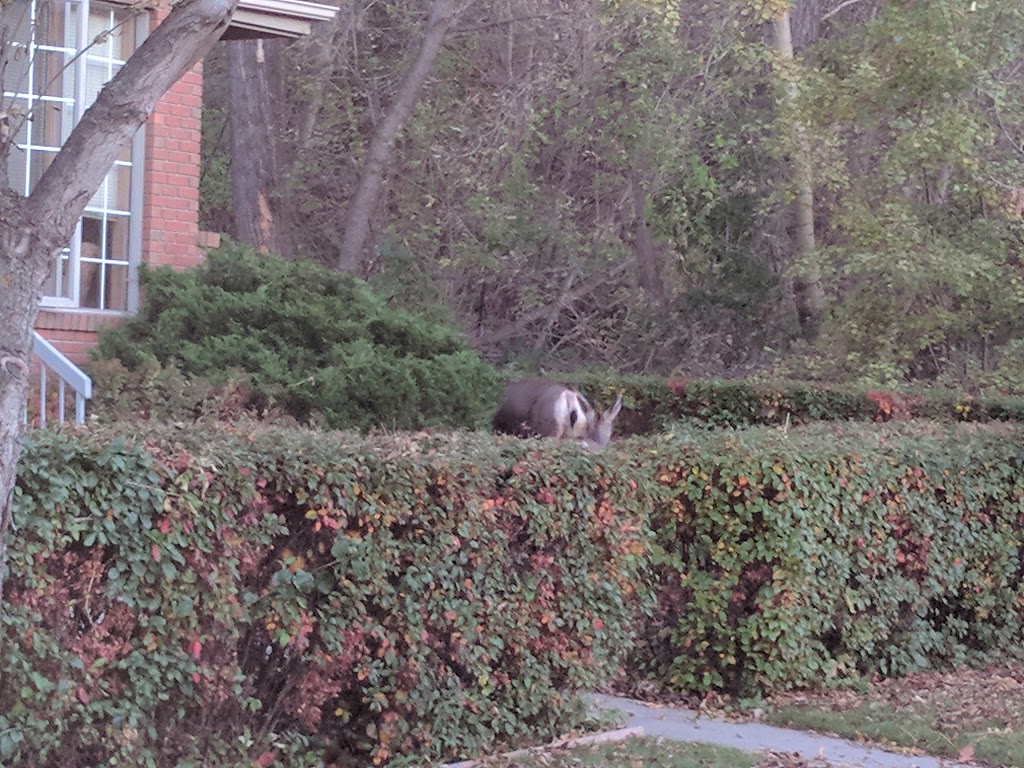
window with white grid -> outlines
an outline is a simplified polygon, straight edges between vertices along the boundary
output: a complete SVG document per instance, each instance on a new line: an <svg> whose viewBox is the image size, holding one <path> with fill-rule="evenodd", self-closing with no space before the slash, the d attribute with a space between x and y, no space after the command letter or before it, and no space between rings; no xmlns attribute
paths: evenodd
<svg viewBox="0 0 1024 768"><path fill-rule="evenodd" d="M111 80L136 47L136 13L129 8L84 0L53 2L49 0L15 0L4 15L14 18L14 48L4 78L4 103L27 117L16 136L16 148L8 157L11 187L27 196L106 81ZM132 195L133 167L141 167L141 141L124 149L87 207L68 248L63 251L44 289L43 306L125 311L128 307L131 254L138 249L131 221L141 215L137 195Z"/></svg>

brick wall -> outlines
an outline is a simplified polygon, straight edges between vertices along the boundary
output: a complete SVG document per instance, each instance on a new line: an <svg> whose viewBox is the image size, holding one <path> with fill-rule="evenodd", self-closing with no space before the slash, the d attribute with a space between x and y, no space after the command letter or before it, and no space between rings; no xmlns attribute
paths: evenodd
<svg viewBox="0 0 1024 768"><path fill-rule="evenodd" d="M121 321L121 315L93 310L79 312L45 309L40 312L36 325L37 330L60 351L79 367L87 367L90 358L88 353L96 344L98 339L97 330L102 327L108 327Z"/></svg>
<svg viewBox="0 0 1024 768"><path fill-rule="evenodd" d="M196 265L204 258L200 244L207 245L210 239L200 234L198 224L202 91L202 66L200 62L168 91L158 104L146 127L141 256L144 263L154 266L164 265L181 270ZM36 326L40 333L78 365L89 362L88 350L98 341L96 331L99 327L120 322L120 314L92 311L57 310L41 310ZM168 11L163 10L151 15L151 30L165 17Z"/></svg>
<svg viewBox="0 0 1024 768"><path fill-rule="evenodd" d="M161 99L147 124L142 251L144 262L153 265L165 265L180 269L196 266L202 259L198 226L202 91L202 64L198 63ZM155 28L167 12L153 14L151 29Z"/></svg>

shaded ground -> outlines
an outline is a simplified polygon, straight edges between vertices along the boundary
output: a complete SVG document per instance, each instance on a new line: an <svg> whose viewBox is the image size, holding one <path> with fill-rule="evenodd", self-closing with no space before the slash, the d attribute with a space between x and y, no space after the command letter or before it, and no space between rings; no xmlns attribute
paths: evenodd
<svg viewBox="0 0 1024 768"><path fill-rule="evenodd" d="M951 761L996 767L1024 768L1024 664L1016 662L976 669L914 673L901 678L862 682L854 687L840 690L786 693L770 697L755 710L742 707L728 697L713 694L702 698L659 693L636 686L619 692L664 706L687 707L704 717L724 719L734 723L757 721L851 739L860 743L880 746L890 751L906 755L932 755ZM778 766L786 766L784 754Z"/></svg>
<svg viewBox="0 0 1024 768"><path fill-rule="evenodd" d="M864 684L857 690L788 693L772 697L756 710L744 710L726 697L709 696L702 699L630 689L626 694L645 698L648 703L599 694L587 696L594 705L626 713L626 727L641 727L647 738L622 743L596 756L584 749L545 749L539 754L486 761L502 768L578 768L595 765L605 768L815 768L938 768L977 766L1024 768L1024 665L1016 664L945 672L927 672ZM730 748L746 751L750 757L737 758Z"/></svg>
<svg viewBox="0 0 1024 768"><path fill-rule="evenodd" d="M777 766L812 766L822 768L830 764L857 766L861 768L941 768L941 762L932 756L899 754L869 745L820 733L780 727L760 722L733 722L702 712L676 706L646 703L623 697L604 694L586 694L586 699L594 712L611 713L617 711L625 715L623 727L642 729L645 735L672 741L714 745L736 749L751 753L772 753ZM793 753L801 757L794 762Z"/></svg>
<svg viewBox="0 0 1024 768"><path fill-rule="evenodd" d="M1007 665L975 670L966 669L949 672L928 672L914 673L898 679L888 679L875 682L862 692L844 691L791 693L774 696L768 702L769 708L776 709L791 706L823 708L839 712L870 706L890 709L896 713L912 714L929 719L937 729L952 731L976 731L994 728L1017 732L1024 729L1024 665Z"/></svg>

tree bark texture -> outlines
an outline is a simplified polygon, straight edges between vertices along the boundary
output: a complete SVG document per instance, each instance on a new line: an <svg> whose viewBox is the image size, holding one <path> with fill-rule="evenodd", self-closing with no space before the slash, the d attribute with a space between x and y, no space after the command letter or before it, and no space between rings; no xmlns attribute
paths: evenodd
<svg viewBox="0 0 1024 768"><path fill-rule="evenodd" d="M786 108L790 115L789 127L793 149L793 172L796 189L796 197L794 205L795 231L794 244L797 257L808 255L815 249L813 176L810 162L808 141L805 128L794 115L797 98L797 85L792 71L784 71ZM794 283L794 300L801 329L810 338L816 334L824 308L824 294L818 269L809 269L804 278ZM789 10L775 19L774 24L776 50L784 68L793 68L795 61Z"/></svg>
<svg viewBox="0 0 1024 768"><path fill-rule="evenodd" d="M256 39L227 42L228 116L231 139L231 176L234 237L259 249L285 256L279 198L275 193L282 185L279 172L278 153L271 116L275 114L274 81L273 66L280 58L280 50L276 43Z"/></svg>
<svg viewBox="0 0 1024 768"><path fill-rule="evenodd" d="M154 110L159 99L224 33L238 0L184 0L176 4L168 16L129 59L113 80L102 90L27 198L0 188L0 607L2 600L11 523L11 507L21 444L22 415L27 391L32 333L39 309L39 294L60 250L68 243L77 220L121 151ZM0 155L0 164L6 165L8 157Z"/></svg>
<svg viewBox="0 0 1024 768"><path fill-rule="evenodd" d="M664 297L664 290L653 240L645 215L647 195L640 173L634 169L631 174L631 191L633 202L635 220L634 247L637 265L638 279L641 289L660 300Z"/></svg>
<svg viewBox="0 0 1024 768"><path fill-rule="evenodd" d="M433 0L420 50L393 103L371 139L355 193L350 203L346 217L342 242L336 265L339 271L358 272L363 264L363 253L370 230L370 220L376 205L394 140L414 110L421 90L441 49L451 21L454 0Z"/></svg>

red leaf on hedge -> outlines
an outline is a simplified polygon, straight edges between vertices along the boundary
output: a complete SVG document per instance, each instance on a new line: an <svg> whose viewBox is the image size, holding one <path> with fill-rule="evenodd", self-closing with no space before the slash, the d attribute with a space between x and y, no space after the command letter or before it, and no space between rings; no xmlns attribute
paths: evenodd
<svg viewBox="0 0 1024 768"><path fill-rule="evenodd" d="M153 561L159 562L161 558L160 552L158 547L154 544L151 549L151 554Z"/></svg>
<svg viewBox="0 0 1024 768"><path fill-rule="evenodd" d="M254 765L258 768L264 768L273 764L277 759L277 755L275 751L269 751L262 754L255 760Z"/></svg>
<svg viewBox="0 0 1024 768"><path fill-rule="evenodd" d="M85 688L80 686L76 690L76 697L81 704L86 705L90 703L90 697L88 693Z"/></svg>
<svg viewBox="0 0 1024 768"><path fill-rule="evenodd" d="M171 521L167 518L162 518L158 524L158 529L161 533L166 534L170 532L171 526Z"/></svg>
<svg viewBox="0 0 1024 768"><path fill-rule="evenodd" d="M201 642L197 639L193 639L190 644L189 648L189 652L192 656L194 658L198 659L201 655L202 650L202 646Z"/></svg>

